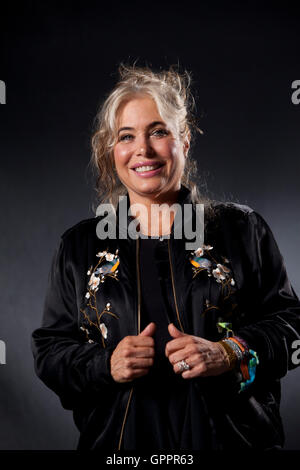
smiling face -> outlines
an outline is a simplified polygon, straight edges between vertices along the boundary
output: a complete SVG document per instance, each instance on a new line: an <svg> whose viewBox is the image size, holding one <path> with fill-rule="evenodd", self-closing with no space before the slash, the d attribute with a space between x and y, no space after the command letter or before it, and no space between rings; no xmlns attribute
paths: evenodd
<svg viewBox="0 0 300 470"><path fill-rule="evenodd" d="M114 159L116 170L121 181L127 188L131 203L136 202L144 203L155 202L173 202L179 190L185 163L185 154L188 149L188 141L182 142L171 124L164 122L158 111L155 101L150 96L133 97L122 105L117 116L117 128L118 134L117 141L114 147Z"/></svg>

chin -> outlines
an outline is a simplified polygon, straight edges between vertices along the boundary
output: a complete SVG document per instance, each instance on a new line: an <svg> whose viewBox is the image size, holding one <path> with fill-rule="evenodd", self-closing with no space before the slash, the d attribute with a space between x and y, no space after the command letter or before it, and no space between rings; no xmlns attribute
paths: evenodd
<svg viewBox="0 0 300 470"><path fill-rule="evenodd" d="M151 194L151 193L160 191L165 185L163 182L154 183L154 182L152 183L145 184L138 186L140 187L135 187L135 190L138 192L143 193L147 193Z"/></svg>

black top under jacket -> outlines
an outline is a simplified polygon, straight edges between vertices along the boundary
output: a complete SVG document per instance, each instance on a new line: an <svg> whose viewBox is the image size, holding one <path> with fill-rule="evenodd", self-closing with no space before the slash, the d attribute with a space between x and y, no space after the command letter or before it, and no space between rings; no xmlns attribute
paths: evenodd
<svg viewBox="0 0 300 470"><path fill-rule="evenodd" d="M170 270L166 238L141 238L140 245L140 268L142 299L141 331L151 322L155 322L156 328L153 338L155 342L155 356L154 363L147 375L136 380L136 386L129 409L126 424L122 449L129 450L137 449L150 451L157 449L171 450L190 449L207 449L211 448L211 431L208 418L200 399L197 404L197 411L190 405L189 386L180 375L176 375L171 364L165 354L165 347L168 341L173 339L168 331L168 324L172 322L180 330L176 316L174 300L165 293L172 292Z"/></svg>

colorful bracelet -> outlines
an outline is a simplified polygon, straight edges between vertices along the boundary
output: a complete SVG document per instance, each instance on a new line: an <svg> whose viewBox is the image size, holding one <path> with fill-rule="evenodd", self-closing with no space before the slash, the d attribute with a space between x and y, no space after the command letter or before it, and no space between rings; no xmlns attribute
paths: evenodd
<svg viewBox="0 0 300 470"><path fill-rule="evenodd" d="M223 341L225 342L233 349L237 356L238 362L241 363L241 360L242 362L244 356L242 351L239 347L235 342L230 339L232 338L225 338Z"/></svg>
<svg viewBox="0 0 300 470"><path fill-rule="evenodd" d="M248 380L250 378L249 375L248 366L249 348L245 346L239 341L238 341L237 337L234 336L229 339L240 349L242 356L240 363L240 369L242 373L242 376L244 380Z"/></svg>
<svg viewBox="0 0 300 470"><path fill-rule="evenodd" d="M224 347L224 348L230 357L230 365L232 370L238 364L240 371L242 380L240 383L240 388L239 393L247 389L253 382L255 378L256 372L256 368L259 363L259 359L257 354L254 350L250 349L246 341L239 337L235 336L230 323L218 323L219 327L226 331L226 337L218 342ZM232 354L236 357L233 360Z"/></svg>
<svg viewBox="0 0 300 470"><path fill-rule="evenodd" d="M229 370L231 370L235 368L237 364L238 360L238 359L237 355L233 349L225 340L222 340L218 342L223 348L226 352L227 355L229 359Z"/></svg>
<svg viewBox="0 0 300 470"><path fill-rule="evenodd" d="M247 344L245 340L235 335L234 334L234 338L247 350L249 350L248 344Z"/></svg>
<svg viewBox="0 0 300 470"><path fill-rule="evenodd" d="M256 367L259 363L259 359L257 353L251 349L249 349L249 355L251 356L247 364L248 373L249 379L245 380L240 383L240 388L239 392L243 391L249 387L253 382L255 378L256 371Z"/></svg>

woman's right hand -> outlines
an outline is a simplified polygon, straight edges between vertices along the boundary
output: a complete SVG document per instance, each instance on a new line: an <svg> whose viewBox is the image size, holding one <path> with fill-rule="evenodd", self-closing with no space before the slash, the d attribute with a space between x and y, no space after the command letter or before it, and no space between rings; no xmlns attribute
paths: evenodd
<svg viewBox="0 0 300 470"><path fill-rule="evenodd" d="M139 335L135 336L127 336L122 339L114 350L110 358L111 374L114 380L120 383L129 382L136 378L146 375L153 364L155 351L154 348L154 341L153 337L156 327L155 323L151 321Z"/></svg>

